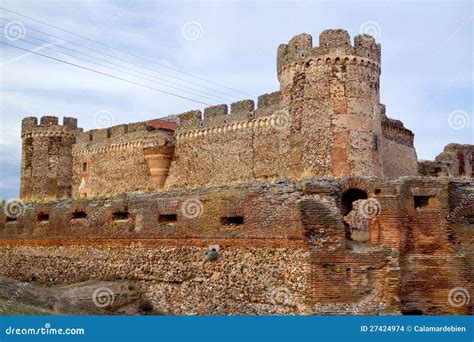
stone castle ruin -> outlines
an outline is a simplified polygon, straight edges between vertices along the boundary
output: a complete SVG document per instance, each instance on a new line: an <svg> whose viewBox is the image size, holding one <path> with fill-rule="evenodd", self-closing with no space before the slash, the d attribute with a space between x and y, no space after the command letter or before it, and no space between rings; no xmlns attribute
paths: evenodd
<svg viewBox="0 0 474 342"><path fill-rule="evenodd" d="M417 161L413 134L402 122L388 117L380 98L381 48L370 35L357 35L353 45L346 30L326 30L319 35L319 46L314 46L310 34L300 34L277 48L277 74L281 90L259 96L257 106L251 100L219 105L164 118L83 132L74 118L65 117L61 126L56 116L26 117L22 123L21 203L4 203L0 216L0 275L16 279L33 277L41 284L74 284L86 279L119 279L132 282L150 299L156 309L167 314L472 314L474 238L474 145L449 144L435 161Z"/></svg>

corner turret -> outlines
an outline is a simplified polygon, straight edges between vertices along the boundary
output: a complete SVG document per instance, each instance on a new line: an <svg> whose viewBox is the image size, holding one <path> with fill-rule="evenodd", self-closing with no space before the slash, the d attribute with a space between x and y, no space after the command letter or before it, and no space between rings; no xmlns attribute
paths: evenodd
<svg viewBox="0 0 474 342"><path fill-rule="evenodd" d="M40 200L52 200L62 198L70 198L72 190L72 148L75 142L76 133L83 131L77 127L77 119L69 117L64 117L62 126L59 123L59 119L54 116L43 116L38 123L37 117L27 117L22 120L22 128L21 132L22 144L21 179L20 198L26 202Z"/></svg>

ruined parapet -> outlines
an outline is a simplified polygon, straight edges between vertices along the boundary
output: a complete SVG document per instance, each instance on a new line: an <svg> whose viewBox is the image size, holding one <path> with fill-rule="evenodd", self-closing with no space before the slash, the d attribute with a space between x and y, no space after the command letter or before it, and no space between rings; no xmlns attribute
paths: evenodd
<svg viewBox="0 0 474 342"><path fill-rule="evenodd" d="M416 152L414 146L414 135L412 131L404 127L403 123L398 120L391 119L384 115L382 116L381 125L382 131L379 149L381 150L383 169L384 176L389 179L396 179L402 176L417 176L420 172Z"/></svg>
<svg viewBox="0 0 474 342"><path fill-rule="evenodd" d="M466 144L456 144L452 143L445 146L442 153L439 154L431 164L443 168L447 176L454 178L474 178L474 145Z"/></svg>
<svg viewBox="0 0 474 342"><path fill-rule="evenodd" d="M62 126L56 116L42 116L38 125L37 117L28 117L23 119L21 136L22 142L21 183L20 194L20 198L25 201L46 200L71 197L72 171L72 149L77 137L75 136L83 130L77 127L77 119L68 117L64 117Z"/></svg>
<svg viewBox="0 0 474 342"><path fill-rule="evenodd" d="M430 160L422 160L418 161L419 174L424 176L435 177L466 178L474 178L474 145L464 144L456 144L452 143L445 146L442 153L437 156L434 161Z"/></svg>
<svg viewBox="0 0 474 342"><path fill-rule="evenodd" d="M432 177L447 177L448 175L448 169L447 165L441 162L428 160L419 160L417 164L418 170L419 175L423 176Z"/></svg>
<svg viewBox="0 0 474 342"><path fill-rule="evenodd" d="M404 127L403 123L401 121L388 118L382 121L382 132L384 138L398 143L406 146L413 147L414 145L414 135L412 131Z"/></svg>

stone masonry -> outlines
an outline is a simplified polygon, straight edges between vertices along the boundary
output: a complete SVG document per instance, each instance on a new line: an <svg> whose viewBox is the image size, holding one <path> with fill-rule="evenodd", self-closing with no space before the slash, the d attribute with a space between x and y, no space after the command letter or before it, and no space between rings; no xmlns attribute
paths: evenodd
<svg viewBox="0 0 474 342"><path fill-rule="evenodd" d="M311 35L301 34L278 47L276 64L280 90L259 96L256 107L252 99L214 106L164 118L83 132L74 118L64 118L61 126L56 116L28 117L22 121L22 155L20 200L0 203L0 276L21 280L32 279L42 285L67 285L89 280L104 281L112 278L131 282L149 299L155 309L166 314L473 314L474 210L473 145L450 144L434 161L417 161L413 133L399 121L387 117L385 105L380 103L381 46L369 35L357 35L352 43L346 30L323 30L315 47Z"/></svg>

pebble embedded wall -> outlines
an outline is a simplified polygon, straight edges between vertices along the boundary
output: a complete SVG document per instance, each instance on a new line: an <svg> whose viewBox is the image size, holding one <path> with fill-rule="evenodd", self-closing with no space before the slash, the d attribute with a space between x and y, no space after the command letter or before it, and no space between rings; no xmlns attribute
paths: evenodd
<svg viewBox="0 0 474 342"><path fill-rule="evenodd" d="M374 141L381 139L381 121L379 97L380 47L371 36L361 35L355 37L354 46L351 45L349 34L344 30L324 30L319 37L319 46L313 47L311 36L306 34L296 36L287 44L279 45L277 61L279 82L284 104L290 109L290 138L301 140L293 146L289 155L300 155L300 164L306 173L322 176L382 176L380 153L374 146Z"/></svg>
<svg viewBox="0 0 474 342"><path fill-rule="evenodd" d="M200 111L191 111L162 120L155 120L83 132L77 129L76 119L66 118L64 126L59 126L55 117L45 117L39 126L33 117L24 119L22 182L22 198L29 200L48 200L56 198L101 197L126 192L147 192L164 189L195 188L211 184L220 185L257 180L288 179L298 180L308 176L326 177L371 176L395 179L401 176L417 174L416 153L413 146L413 134L397 121L386 118L384 106L379 103L380 47L373 38L365 35L356 36L352 46L348 33L343 30L325 30L319 36L319 46L313 47L311 35L300 34L278 48L277 67L280 91L260 96L256 109L252 100L242 100L231 104L229 114L227 104L205 108L202 116Z"/></svg>
<svg viewBox="0 0 474 342"><path fill-rule="evenodd" d="M74 145L76 134L83 130L77 127L77 119L66 117L63 120L63 125L59 125L57 117L51 116L43 116L40 120L39 125L36 117L28 117L22 120L22 130L21 134L22 140L21 181L20 190L20 198L25 201L38 201L53 200L63 198L70 198L72 193L72 149Z"/></svg>
<svg viewBox="0 0 474 342"><path fill-rule="evenodd" d="M382 122L382 134L381 143L379 147L381 154L384 178L392 179L396 179L402 176L414 176L418 175L418 166L417 157L413 142L414 134L409 130L404 127L401 121L386 118Z"/></svg>
<svg viewBox="0 0 474 342"><path fill-rule="evenodd" d="M231 113L227 114L227 106L217 106L206 108L202 120L200 111L188 112L180 115L180 120L176 134L176 147L165 189L193 188L214 184L218 185L260 179L275 179L289 172L282 162L288 149L286 140L287 132L284 120L286 114L282 114L282 123L272 115L280 110L280 93L276 93L261 95L258 100L258 106L254 110L254 103L250 99L231 104Z"/></svg>
<svg viewBox="0 0 474 342"><path fill-rule="evenodd" d="M474 178L474 145L463 144L449 144L444 147L444 151L436 157L434 161L420 161L418 164L419 171L422 175L439 177L440 176L448 176L454 178Z"/></svg>
<svg viewBox="0 0 474 342"><path fill-rule="evenodd" d="M352 46L347 32L343 30L327 30L321 33L318 47L312 47L312 36L303 33L278 47L277 68L281 91L260 97L256 111L252 101L248 100L233 103L229 115L226 104L205 108L203 118L200 111L190 111L179 116L175 155L165 187L170 188L192 188L213 184L227 184L233 182L272 179L300 179L310 175L320 177L372 176L393 179L404 176L417 174L416 152L413 146L413 133L385 115L385 107L379 103L380 47L373 38L365 35L356 36Z"/></svg>
<svg viewBox="0 0 474 342"><path fill-rule="evenodd" d="M33 275L43 284L77 282L84 277L98 279L112 276L134 282L149 296L158 310L170 314L342 314L346 313L381 314L420 312L427 314L473 314L471 302L459 308L448 303L449 290L461 287L474 294L472 264L474 257L472 235L474 185L472 181L474 162L473 145L449 144L434 162L417 162L413 133L397 120L389 119L379 101L380 45L367 35L356 36L353 46L345 30L326 30L320 34L318 47L313 47L311 35L300 34L278 48L277 67L280 91L260 96L256 109L253 100L242 100L228 105L219 105L155 120L82 132L74 118L65 118L61 126L56 117L24 118L22 128L21 198L26 202L23 215L7 218L0 202L0 274L18 279ZM202 259L211 246L218 246L219 258L212 262ZM423 175L442 178L413 177Z"/></svg>
<svg viewBox="0 0 474 342"><path fill-rule="evenodd" d="M0 274L15 278L27 277L32 273L42 282L74 282L83 277L98 279L111 275L135 281L148 293L158 295L173 313L213 314L212 305L204 305L193 312L185 303L201 301L211 283L218 284L216 294L226 302L218 312L222 314L259 312L309 314L359 313L364 314L398 313L402 310L420 310L426 314L472 314L472 306L454 307L447 300L449 291L457 286L473 291L469 263L473 245L463 240L469 233L463 220L468 219L470 205L462 202L464 197L474 195L471 181L408 178L387 182L376 179L351 178L338 181L309 179L302 182L267 182L192 190L168 191L149 194L116 196L109 199L87 199L27 204L24 215L9 221L0 210ZM342 217L344 194L354 189L362 190L378 207L377 214L369 219L369 240L363 243L348 240ZM270 301L265 283L267 268L274 270L275 264L282 268L282 275L272 275L270 286L286 288L293 297L293 304L269 309L267 305ZM214 263L204 262L203 254L212 244L222 247L221 257ZM233 300L234 289L262 299L261 305L246 297ZM56 273L67 256L69 267L60 277ZM238 283L240 273L239 269L252 276L243 283ZM85 268L84 264L95 264L101 258L103 267ZM455 212L458 218L443 223L450 212ZM165 259L167 264L157 272L153 265L163 265ZM186 210L189 204L199 211L196 217L196 210ZM432 286L436 274L436 291Z"/></svg>
<svg viewBox="0 0 474 342"><path fill-rule="evenodd" d="M171 158L174 148L174 131L175 125L167 122L159 122L155 119L152 123L142 122L83 132L77 135L77 141L72 150L73 165L72 170L72 198L91 197L107 197L115 194L135 192L147 192L159 190L162 186L162 182L155 183L156 169L162 167L164 173L169 167L169 162L165 163L163 158L150 165L146 155L151 149L166 149Z"/></svg>

